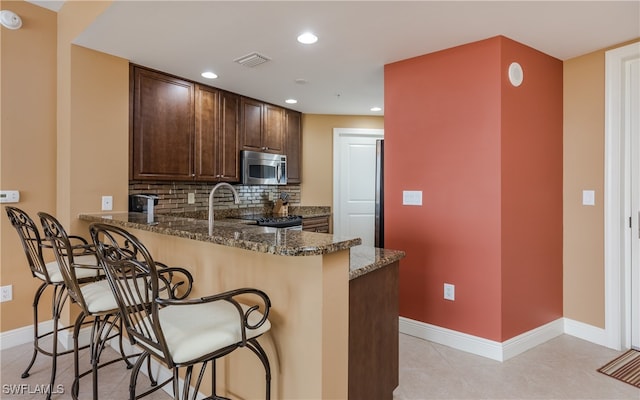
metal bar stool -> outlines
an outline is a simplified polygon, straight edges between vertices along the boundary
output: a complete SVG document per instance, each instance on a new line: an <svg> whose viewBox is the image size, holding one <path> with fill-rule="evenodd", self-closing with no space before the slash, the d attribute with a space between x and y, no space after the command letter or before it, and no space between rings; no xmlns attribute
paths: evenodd
<svg viewBox="0 0 640 400"><path fill-rule="evenodd" d="M61 312L68 297L67 289L57 261L45 262L42 250L51 247L42 242L38 227L25 211L15 207L6 206L5 210L12 225L16 230L20 239L32 276L42 282L36 291L33 302L33 352L31 360L21 377L26 378L39 353L52 357L52 364L49 388L52 389L55 381L57 365L57 357L73 352L73 349L58 352L58 332L72 327L70 326L60 326L59 321ZM69 240L73 240L72 250L77 261L87 265L93 265L93 269L86 269L78 273L77 277L79 282L89 282L104 278L100 273L95 253L92 246L83 238L78 236L69 236ZM42 295L49 287L53 288L52 303L52 310L53 328L51 332L40 333L39 328L38 304ZM53 337L51 351L43 347L40 341L49 336ZM53 390L49 390L45 399L49 400Z"/></svg>
<svg viewBox="0 0 640 400"><path fill-rule="evenodd" d="M216 394L215 361L241 347L246 347L254 353L263 364L265 371L265 398L270 399L271 370L267 355L256 339L271 328L268 316L271 305L269 297L259 289L247 288L237 289L201 298L187 299L186 293L177 297L175 290L180 288L169 281L173 268L159 268L144 245L133 235L122 228L94 222L89 228L101 263L118 303L131 343L139 346L147 356L152 355L173 371L173 378L161 383L158 388L173 381L174 399L195 399L206 370L207 364L211 363L212 394L207 399L226 399ZM138 372L145 358L141 356L130 375L130 400L137 399L146 395L151 391L136 395L135 391ZM181 390L179 384L179 368L185 368L184 384ZM193 368L197 365L202 365L192 389ZM162 295L167 287L171 296Z"/></svg>
<svg viewBox="0 0 640 400"><path fill-rule="evenodd" d="M123 347L122 324L116 300L106 279L82 284L77 277L86 269L103 268L92 265L83 265L73 253L73 248L69 238L64 228L56 218L41 211L39 215L45 237L51 244L69 296L73 302L79 305L81 311L76 319L73 330L74 352L74 381L72 386L71 395L74 400L78 398L80 379L88 374L92 374L92 396L94 400L98 398L98 370L103 367L121 361L125 362L127 369L131 369L134 365L128 359L139 356L141 353L126 355ZM80 372L79 359L79 336L81 327L86 323L87 319L92 319L92 327L89 347L91 368L84 372ZM100 356L110 340L117 337L119 343L120 357L100 364ZM156 384L150 372L152 386Z"/></svg>

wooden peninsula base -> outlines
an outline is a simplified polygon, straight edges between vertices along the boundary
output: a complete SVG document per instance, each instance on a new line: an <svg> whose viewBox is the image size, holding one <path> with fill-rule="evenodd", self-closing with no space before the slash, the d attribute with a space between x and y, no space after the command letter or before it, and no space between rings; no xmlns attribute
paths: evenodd
<svg viewBox="0 0 640 400"><path fill-rule="evenodd" d="M392 399L393 389L398 385L398 264L404 252L361 246L360 238L346 239L327 234L259 227L229 221L217 221L212 234L208 233L207 222L189 218L157 216L151 221L142 213L81 214L80 219L86 223L99 222L121 226L129 230L145 244L154 258L167 264L187 268L195 277L192 297L205 296L236 288L249 287L259 288L269 295L272 305L270 315L271 331L258 339L268 355L271 365L271 399L353 400ZM264 368L249 350L240 349L217 362L217 388L220 395L237 399L264 399ZM210 381L204 383L200 390L205 394L210 388Z"/></svg>
<svg viewBox="0 0 640 400"><path fill-rule="evenodd" d="M399 262L396 261L388 265L351 280L349 284L349 366L348 395L350 400L368 399L393 400L393 392L399 382L399 314L398 305Z"/></svg>

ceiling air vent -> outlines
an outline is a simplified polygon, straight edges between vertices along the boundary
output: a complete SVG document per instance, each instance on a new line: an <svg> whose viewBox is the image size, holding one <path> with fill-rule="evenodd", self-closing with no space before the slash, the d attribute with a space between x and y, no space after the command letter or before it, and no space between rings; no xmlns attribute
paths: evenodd
<svg viewBox="0 0 640 400"><path fill-rule="evenodd" d="M254 52L238 58L233 61L247 67L251 67L251 68L264 63L271 60L270 58L264 55L260 54L256 52Z"/></svg>

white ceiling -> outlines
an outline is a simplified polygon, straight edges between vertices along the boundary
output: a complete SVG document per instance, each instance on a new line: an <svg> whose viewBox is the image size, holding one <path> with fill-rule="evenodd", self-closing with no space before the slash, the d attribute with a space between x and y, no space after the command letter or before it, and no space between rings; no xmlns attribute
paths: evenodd
<svg viewBox="0 0 640 400"><path fill-rule="evenodd" d="M628 40L640 37L640 0L630 1L494 1L279 1L116 1L77 38L76 44L121 57L135 63L307 113L324 114L381 115L385 112L369 112L371 106L383 106L383 69L386 64L499 35L503 35L559 59L564 60ZM270 57L271 61L253 68L238 65L234 59L255 51ZM295 40L298 34L312 30L320 39L315 45L302 45ZM220 78L208 81L199 75L203 70L213 70ZM31 1L53 9L59 8L63 2ZM283 103L288 97L300 101L294 106ZM305 79L305 84L296 83L296 79ZM473 60L468 60L469 67L473 68Z"/></svg>

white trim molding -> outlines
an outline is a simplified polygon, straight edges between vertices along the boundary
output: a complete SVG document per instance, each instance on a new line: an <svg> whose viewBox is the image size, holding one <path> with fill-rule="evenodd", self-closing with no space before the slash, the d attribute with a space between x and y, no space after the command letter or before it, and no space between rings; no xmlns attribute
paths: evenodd
<svg viewBox="0 0 640 400"><path fill-rule="evenodd" d="M0 350L4 350L24 344L29 343L33 343L34 334L33 325L27 326L7 331L0 333ZM53 330L53 320L40 322L38 326L39 332L48 332Z"/></svg>
<svg viewBox="0 0 640 400"><path fill-rule="evenodd" d="M608 345L610 342L606 330L602 328L597 327L581 322L565 318L564 321L564 332L569 335L576 337L583 340L606 347L612 347Z"/></svg>
<svg viewBox="0 0 640 400"><path fill-rule="evenodd" d="M410 319L400 316L399 326L402 333L467 352L499 361L505 361L532 348L564 333L564 324L562 318L556 320L510 339L504 342L498 342L441 327Z"/></svg>
<svg viewBox="0 0 640 400"><path fill-rule="evenodd" d="M595 344L608 347L609 339L607 332L603 329L580 322L564 318L560 318L512 338L504 342L498 342L399 316L399 332L405 334L480 356L502 362L514 357L564 333ZM32 326L12 330L0 333L0 350L2 350L32 342L33 334ZM159 382L172 376L171 371L162 364L152 358L152 370ZM125 340L123 343L126 354L131 354L140 350ZM90 332L90 328L84 328L81 332L81 343L88 342ZM52 320L40 324L40 329L50 329L52 325ZM62 344L71 347L69 334L66 340L61 338ZM117 340L111 340L110 346L117 352ZM168 385L162 389L172 395L172 385ZM203 399L204 395L200 392L196 398ZM147 376L147 370L142 367L141 372ZM181 378L180 387L184 384Z"/></svg>
<svg viewBox="0 0 640 400"><path fill-rule="evenodd" d="M0 350L2 350L28 343L33 343L34 334L32 325L23 327L0 333ZM58 339L59 343L62 347L60 351L68 350L73 348L73 325L60 330L58 333ZM90 343L91 326L80 329L79 342L79 346L81 347ZM40 334L44 334L53 330L53 320L39 322L38 329Z"/></svg>
<svg viewBox="0 0 640 400"><path fill-rule="evenodd" d="M626 61L640 54L640 41L632 44L605 52L605 166L604 231L605 305L605 326L606 346L618 350L629 347L630 343L630 311L625 307L630 297L630 263L626 241L626 197L623 191L628 189L624 181L629 173L628 158L625 154L628 150L627 140L624 128L623 109L623 68Z"/></svg>
<svg viewBox="0 0 640 400"><path fill-rule="evenodd" d="M33 325L19 328L0 333L0 350L3 350L29 343L33 343ZM173 376L172 372L162 364L151 358L152 372L159 383ZM71 328L59 332L59 343L63 347L62 351L73 348L73 342ZM79 344L81 346L89 344L91 331L91 327L81 328ZM38 329L43 333L53 330L53 320L40 322ZM130 344L128 340L124 340L123 346L127 354L132 354L135 352L140 352L139 348ZM173 387L171 383L161 389L170 395L173 395ZM118 340L110 340L110 346L119 353ZM199 392L197 396L198 400L203 400L206 396ZM141 368L140 372L145 375L148 374L146 368ZM184 383L183 379L180 379L180 388L182 388ZM135 359L131 361L135 362Z"/></svg>

